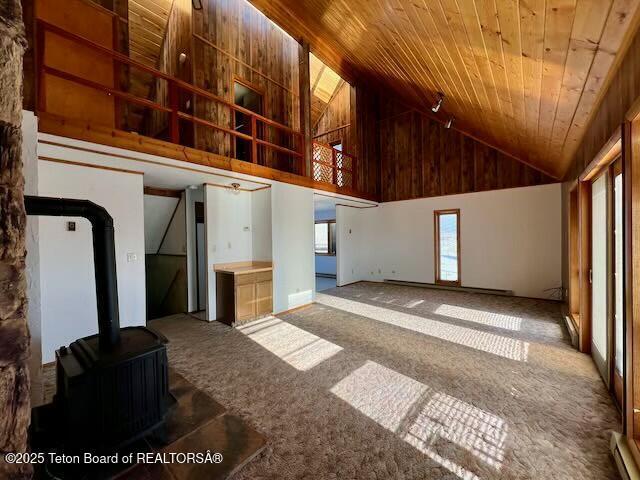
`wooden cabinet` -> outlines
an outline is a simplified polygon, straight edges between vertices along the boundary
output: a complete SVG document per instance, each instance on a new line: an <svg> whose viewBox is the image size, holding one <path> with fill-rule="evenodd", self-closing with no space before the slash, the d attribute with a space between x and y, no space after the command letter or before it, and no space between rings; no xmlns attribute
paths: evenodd
<svg viewBox="0 0 640 480"><path fill-rule="evenodd" d="M271 314L273 310L273 296L272 271L266 271L243 273L237 273L225 271L216 272L217 308L217 320L232 326L240 325Z"/></svg>

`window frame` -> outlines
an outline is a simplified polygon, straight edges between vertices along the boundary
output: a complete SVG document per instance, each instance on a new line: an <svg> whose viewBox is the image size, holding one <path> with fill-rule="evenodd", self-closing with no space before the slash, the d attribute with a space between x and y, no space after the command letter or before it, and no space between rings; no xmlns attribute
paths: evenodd
<svg viewBox="0 0 640 480"><path fill-rule="evenodd" d="M314 226L314 251L315 255L324 256L336 256L336 242L332 241L331 230L331 224L333 224L335 229L336 219L329 219L327 220L319 220L315 221ZM327 230L328 240L328 253L320 252L315 251L315 226L319 224L328 224Z"/></svg>
<svg viewBox="0 0 640 480"><path fill-rule="evenodd" d="M454 286L461 286L461 253L460 230L460 224L461 214L460 209L445 209L443 210L434 210L434 248L435 258L434 262L435 268L435 283L439 285ZM456 224L457 250L457 281L442 280L440 277L440 225L439 220L441 215L451 215L455 214L457 218Z"/></svg>

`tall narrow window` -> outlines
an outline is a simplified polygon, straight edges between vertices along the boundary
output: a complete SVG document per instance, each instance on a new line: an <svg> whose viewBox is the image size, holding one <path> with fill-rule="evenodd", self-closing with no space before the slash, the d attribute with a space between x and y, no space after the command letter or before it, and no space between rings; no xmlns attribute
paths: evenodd
<svg viewBox="0 0 640 480"><path fill-rule="evenodd" d="M454 285L460 285L460 209L454 209L450 210L434 211L435 235L435 251L436 283Z"/></svg>

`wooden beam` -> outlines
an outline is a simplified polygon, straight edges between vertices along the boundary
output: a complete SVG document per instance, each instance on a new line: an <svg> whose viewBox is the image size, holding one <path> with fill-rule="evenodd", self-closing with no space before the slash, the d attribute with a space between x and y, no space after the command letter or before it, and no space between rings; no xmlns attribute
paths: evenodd
<svg viewBox="0 0 640 480"><path fill-rule="evenodd" d="M175 198L181 198L183 191L181 190L177 190L161 188L149 186L144 186L144 194L147 195L168 197Z"/></svg>

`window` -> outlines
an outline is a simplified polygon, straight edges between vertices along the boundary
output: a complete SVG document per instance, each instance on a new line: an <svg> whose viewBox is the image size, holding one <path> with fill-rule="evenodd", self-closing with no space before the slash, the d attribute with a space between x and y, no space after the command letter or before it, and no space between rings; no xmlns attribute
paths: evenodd
<svg viewBox="0 0 640 480"><path fill-rule="evenodd" d="M234 83L234 103L251 111L260 115L262 114L263 96L259 91L237 80ZM245 161L250 161L257 162L258 159L252 159L252 145L250 141L239 137L235 137L235 158ZM234 111L234 129L239 132L248 135L252 135L251 117L242 112ZM258 137L261 135L257 131Z"/></svg>
<svg viewBox="0 0 640 480"><path fill-rule="evenodd" d="M330 220L326 221L319 221L315 223L315 253L319 255L336 255L336 225L335 220Z"/></svg>
<svg viewBox="0 0 640 480"><path fill-rule="evenodd" d="M444 210L434 212L435 236L435 253L436 283L454 285L460 285L460 235L459 231L460 209Z"/></svg>

